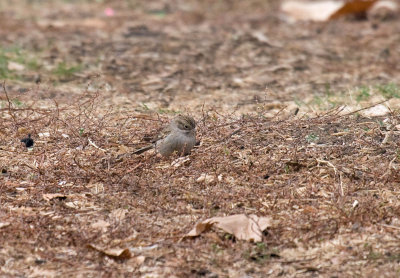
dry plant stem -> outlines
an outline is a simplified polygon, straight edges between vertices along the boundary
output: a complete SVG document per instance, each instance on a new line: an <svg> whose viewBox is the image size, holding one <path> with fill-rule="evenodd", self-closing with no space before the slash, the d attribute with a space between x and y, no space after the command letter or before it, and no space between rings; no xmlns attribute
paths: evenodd
<svg viewBox="0 0 400 278"><path fill-rule="evenodd" d="M242 130L243 126L240 127L236 129L228 135L222 139L218 141L217 142L217 143L221 143L225 141L234 135L239 133Z"/></svg>
<svg viewBox="0 0 400 278"><path fill-rule="evenodd" d="M331 162L324 160L316 159L317 162L326 164L333 168L335 173L336 176L337 174L337 169Z"/></svg>
<svg viewBox="0 0 400 278"><path fill-rule="evenodd" d="M396 155L389 163L387 170L382 176L379 177L382 178L389 174L391 171L392 166L393 162L397 159Z"/></svg>
<svg viewBox="0 0 400 278"><path fill-rule="evenodd" d="M89 144L98 149L104 152L106 152L106 150L99 147L89 138L88 139Z"/></svg>
<svg viewBox="0 0 400 278"><path fill-rule="evenodd" d="M31 166L25 163L22 163L21 166L24 166L39 173L41 175L43 175L43 171L41 169L34 167Z"/></svg>
<svg viewBox="0 0 400 278"><path fill-rule="evenodd" d="M343 106L339 106L334 108L330 110L325 113L322 114L322 116L336 116L347 107L344 104Z"/></svg>
<svg viewBox="0 0 400 278"><path fill-rule="evenodd" d="M286 106L280 109L280 110L276 112L272 118L273 119L279 116L282 112L283 111L288 107Z"/></svg>
<svg viewBox="0 0 400 278"><path fill-rule="evenodd" d="M392 98L387 98L389 99L386 99L382 101L376 103L368 106L351 112L341 115L339 116L342 117L343 117L351 115L359 112L373 107L386 102L390 100Z"/></svg>
<svg viewBox="0 0 400 278"><path fill-rule="evenodd" d="M338 191L340 196L343 197L344 195L343 185L342 180L342 173L339 173L339 178ZM323 160L317 159L315 160L320 163L324 163L328 165L334 169L335 175L336 177L338 172L337 169L331 162Z"/></svg>
<svg viewBox="0 0 400 278"><path fill-rule="evenodd" d="M339 186L338 184L339 188L337 189L339 189L339 193L342 198L344 195L343 183L342 172L340 172L339 175Z"/></svg>
<svg viewBox="0 0 400 278"><path fill-rule="evenodd" d="M88 173L91 173L92 175L92 171L86 167L84 166L79 163L76 156L75 155L73 159L77 166L81 169Z"/></svg>
<svg viewBox="0 0 400 278"><path fill-rule="evenodd" d="M226 123L221 124L213 126L213 128L219 128L227 126L234 124L243 123L248 122L242 119L239 120L237 120Z"/></svg>
<svg viewBox="0 0 400 278"><path fill-rule="evenodd" d="M7 92L5 80L2 85L4 91L8 104L8 110L9 114L12 118L14 122L14 126L17 130L17 121L15 116L12 110L13 110L11 101L10 100Z"/></svg>
<svg viewBox="0 0 400 278"><path fill-rule="evenodd" d="M294 260L286 260L280 259L282 260L275 260L278 262L285 263L283 264L288 264L304 262L311 261L317 258L319 256L307 256L307 258Z"/></svg>
<svg viewBox="0 0 400 278"><path fill-rule="evenodd" d="M389 142L390 137L393 132L393 126L391 130L390 128L390 130L386 132L385 136L380 146L382 146L386 144L387 144L388 140Z"/></svg>
<svg viewBox="0 0 400 278"><path fill-rule="evenodd" d="M393 229L400 230L400 227L398 226L389 225L385 224L378 223L379 226L380 224L380 226Z"/></svg>

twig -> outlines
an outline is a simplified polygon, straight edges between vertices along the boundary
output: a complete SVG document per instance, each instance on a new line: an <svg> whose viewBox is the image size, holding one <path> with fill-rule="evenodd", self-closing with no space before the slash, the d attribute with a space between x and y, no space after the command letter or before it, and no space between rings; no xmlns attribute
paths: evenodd
<svg viewBox="0 0 400 278"><path fill-rule="evenodd" d="M340 115L340 117L348 116L364 110L368 109L383 103L389 101L390 99L390 98L379 102L366 107L353 111L346 114Z"/></svg>
<svg viewBox="0 0 400 278"><path fill-rule="evenodd" d="M13 118L14 124L16 124L16 118L13 112L12 113L13 108L12 110L12 104L9 98L6 87L5 82L4 80L2 86L7 99L8 105L8 111L11 117Z"/></svg>
<svg viewBox="0 0 400 278"><path fill-rule="evenodd" d="M391 135L393 132L393 128L391 129L387 132L386 133L384 138L380 145L381 146L385 145L388 141L389 140Z"/></svg>
<svg viewBox="0 0 400 278"><path fill-rule="evenodd" d="M78 167L79 168L83 170L88 173L93 173L88 169L86 169L88 168L84 166L79 163L75 155L73 158L73 159L76 164Z"/></svg>
<svg viewBox="0 0 400 278"><path fill-rule="evenodd" d="M380 176L380 179L384 177L389 174L389 173L391 170L393 162L397 159L397 156L395 156L390 162L388 166L388 168L382 176Z"/></svg>
<svg viewBox="0 0 400 278"><path fill-rule="evenodd" d="M99 147L89 138L88 139L89 144L96 148L105 152L106 152L106 150Z"/></svg>
<svg viewBox="0 0 400 278"><path fill-rule="evenodd" d="M339 176L339 192L340 196L342 196L343 198L344 194L343 183L342 178L342 174L340 171Z"/></svg>
<svg viewBox="0 0 400 278"><path fill-rule="evenodd" d="M220 143L228 139L234 135L238 133L242 130L243 126L240 127L236 129L228 135L226 136L222 139L217 142L218 143Z"/></svg>
<svg viewBox="0 0 400 278"><path fill-rule="evenodd" d="M342 173L339 173L339 180L338 189L340 196L344 196L344 192L342 178ZM325 160L315 159L320 163L324 163L328 165L334 169L335 175L335 177L338 173L337 168L330 162Z"/></svg>
<svg viewBox="0 0 400 278"><path fill-rule="evenodd" d="M400 227L391 225L383 224L378 224L378 225L389 228L400 230Z"/></svg>
<svg viewBox="0 0 400 278"><path fill-rule="evenodd" d="M317 159L316 158L317 162L326 164L333 168L336 176L337 174L337 169L331 162L324 160Z"/></svg>
<svg viewBox="0 0 400 278"><path fill-rule="evenodd" d="M285 107L281 108L277 113L276 111L275 115L271 118L274 119L280 114L281 114L281 112L285 110L287 107L286 105Z"/></svg>

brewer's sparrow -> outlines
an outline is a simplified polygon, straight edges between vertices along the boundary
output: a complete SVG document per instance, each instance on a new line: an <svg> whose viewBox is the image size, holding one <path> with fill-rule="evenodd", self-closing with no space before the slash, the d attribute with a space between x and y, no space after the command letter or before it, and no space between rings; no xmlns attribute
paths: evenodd
<svg viewBox="0 0 400 278"><path fill-rule="evenodd" d="M152 140L153 145L146 146L133 152L133 154L140 154L155 147L156 151L160 153L163 156L168 156L175 152L179 155L188 155L196 143L196 132L195 128L196 124L194 119L192 117L185 115L178 115L170 122L169 126L164 129L157 137Z"/></svg>

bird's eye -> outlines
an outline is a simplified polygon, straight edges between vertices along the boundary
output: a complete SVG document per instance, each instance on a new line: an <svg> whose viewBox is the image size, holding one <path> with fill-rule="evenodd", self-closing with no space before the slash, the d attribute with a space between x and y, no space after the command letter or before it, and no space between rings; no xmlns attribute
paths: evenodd
<svg viewBox="0 0 400 278"><path fill-rule="evenodd" d="M189 126L188 125L184 125L184 127L185 129L189 129Z"/></svg>

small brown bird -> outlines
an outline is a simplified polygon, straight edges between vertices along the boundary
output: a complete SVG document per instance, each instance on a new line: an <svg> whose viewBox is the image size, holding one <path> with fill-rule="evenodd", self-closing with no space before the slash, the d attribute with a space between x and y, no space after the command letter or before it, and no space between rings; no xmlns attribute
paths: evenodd
<svg viewBox="0 0 400 278"><path fill-rule="evenodd" d="M179 155L186 155L190 154L191 150L196 144L196 129L195 131L196 124L195 120L191 117L186 115L178 115L170 122L169 126L164 129L157 137L152 140L153 144L134 151L133 154L140 154L144 152L153 148L163 156L168 156L175 152Z"/></svg>

